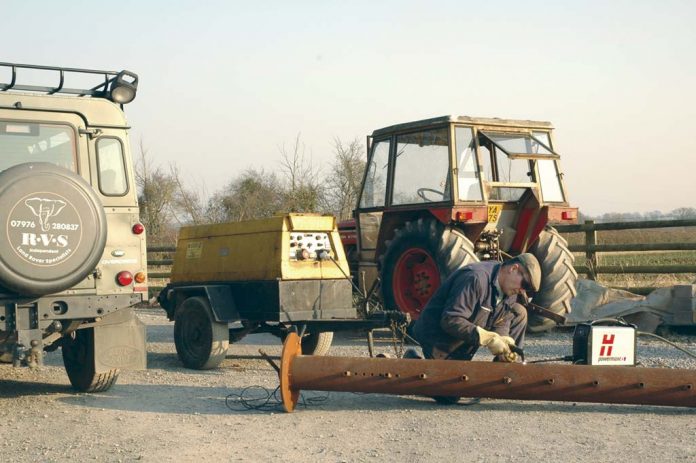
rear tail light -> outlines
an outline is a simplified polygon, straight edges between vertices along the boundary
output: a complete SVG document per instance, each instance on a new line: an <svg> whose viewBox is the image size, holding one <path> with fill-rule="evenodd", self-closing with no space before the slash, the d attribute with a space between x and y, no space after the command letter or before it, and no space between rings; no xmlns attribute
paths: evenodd
<svg viewBox="0 0 696 463"><path fill-rule="evenodd" d="M117 274L116 279L118 284L122 286L126 286L130 285L133 281L133 275L128 271L122 271Z"/></svg>
<svg viewBox="0 0 696 463"><path fill-rule="evenodd" d="M143 233L145 229L143 225L140 223L135 223L132 228L132 232L137 235L139 235Z"/></svg>
<svg viewBox="0 0 696 463"><path fill-rule="evenodd" d="M576 211L563 211L561 215L562 220L573 220L577 219L577 215Z"/></svg>
<svg viewBox="0 0 696 463"><path fill-rule="evenodd" d="M464 221L471 220L473 217L473 211L457 211L455 217L457 221Z"/></svg>
<svg viewBox="0 0 696 463"><path fill-rule="evenodd" d="M137 283L141 283L145 282L146 278L146 274L143 272L137 272L134 277L135 282Z"/></svg>

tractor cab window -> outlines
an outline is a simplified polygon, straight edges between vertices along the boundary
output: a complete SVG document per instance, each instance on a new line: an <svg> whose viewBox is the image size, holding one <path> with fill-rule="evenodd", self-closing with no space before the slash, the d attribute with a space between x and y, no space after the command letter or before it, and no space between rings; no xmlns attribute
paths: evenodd
<svg viewBox="0 0 696 463"><path fill-rule="evenodd" d="M544 143L535 136L531 136L527 134L511 134L482 131L482 135L487 139L503 150L512 158L531 157L551 157L555 155ZM545 140L548 142L548 138Z"/></svg>
<svg viewBox="0 0 696 463"><path fill-rule="evenodd" d="M564 202L564 198L560 181L560 176L558 170L557 161L553 159L537 159L537 165L542 197L544 202ZM534 138L549 147L551 146L548 133L542 132L533 132Z"/></svg>
<svg viewBox="0 0 696 463"><path fill-rule="evenodd" d="M439 202L451 200L451 190L449 178L449 151L448 132L447 128L443 128L401 135L396 137L396 149L392 201L392 205Z"/></svg>
<svg viewBox="0 0 696 463"><path fill-rule="evenodd" d="M372 151L366 171L366 175L360 202L360 208L382 207L385 206L387 180L390 145L390 140L377 141L373 144Z"/></svg>
<svg viewBox="0 0 696 463"><path fill-rule="evenodd" d="M0 171L16 165L31 162L45 162L52 163L72 171L76 171L76 147L74 130L66 125L31 123L21 122L0 121Z"/></svg>
<svg viewBox="0 0 696 463"><path fill-rule="evenodd" d="M483 166L483 179L490 183L489 199L495 201L518 201L522 196L527 188L534 185L533 173L529 151L539 148L532 146L533 139L525 134L511 134L484 132L479 131L478 136L479 151Z"/></svg>

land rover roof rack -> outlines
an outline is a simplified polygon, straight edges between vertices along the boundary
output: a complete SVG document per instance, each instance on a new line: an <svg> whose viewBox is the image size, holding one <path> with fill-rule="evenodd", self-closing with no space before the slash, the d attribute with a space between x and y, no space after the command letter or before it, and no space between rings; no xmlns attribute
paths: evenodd
<svg viewBox="0 0 696 463"><path fill-rule="evenodd" d="M139 77L134 73L125 70L121 72L36 65L32 65L0 62L0 68L11 68L11 79L9 83L0 82L0 91L25 91L41 93L50 95L57 94L64 94L75 95L79 97L90 97L105 98L119 104L125 104L131 102L135 97ZM18 69L49 71L56 71L58 75L58 85L54 87L29 84L21 84L18 80ZM89 74L103 78L101 82L90 88L68 88L64 87L66 74Z"/></svg>

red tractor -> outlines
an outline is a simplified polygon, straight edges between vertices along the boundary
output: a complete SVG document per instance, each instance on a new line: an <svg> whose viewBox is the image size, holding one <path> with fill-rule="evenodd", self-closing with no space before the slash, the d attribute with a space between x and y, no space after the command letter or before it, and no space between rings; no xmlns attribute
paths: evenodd
<svg viewBox="0 0 696 463"><path fill-rule="evenodd" d="M575 295L577 274L573 267L574 258L565 241L551 225L577 222L577 208L569 207L557 153L554 148L551 123L546 122L448 116L395 125L374 131L368 139L368 160L354 219L338 225L355 280L368 289L380 282L383 303L386 309L397 309L410 314L414 320L444 279L456 269L473 262L492 259L503 260L524 252L532 252L541 263L543 276L540 291L532 296L534 303L561 315L570 311L570 301ZM529 329L539 331L553 327L553 321L531 316Z"/></svg>

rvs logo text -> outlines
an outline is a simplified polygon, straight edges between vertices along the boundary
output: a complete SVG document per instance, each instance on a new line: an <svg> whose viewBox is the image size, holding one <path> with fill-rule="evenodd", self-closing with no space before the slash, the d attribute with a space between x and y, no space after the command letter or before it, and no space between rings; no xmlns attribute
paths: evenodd
<svg viewBox="0 0 696 463"><path fill-rule="evenodd" d="M40 234L28 233L22 233L22 246L41 246L48 247L49 245L53 245L59 247L66 247L68 244L68 239L67 235Z"/></svg>

